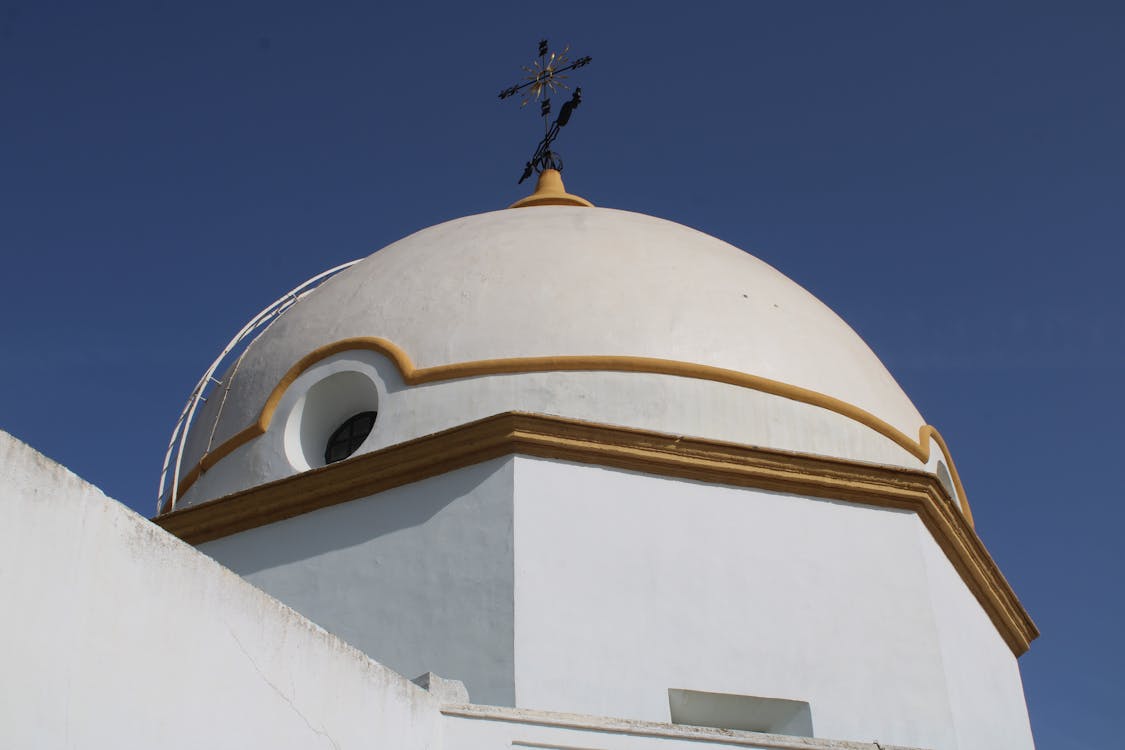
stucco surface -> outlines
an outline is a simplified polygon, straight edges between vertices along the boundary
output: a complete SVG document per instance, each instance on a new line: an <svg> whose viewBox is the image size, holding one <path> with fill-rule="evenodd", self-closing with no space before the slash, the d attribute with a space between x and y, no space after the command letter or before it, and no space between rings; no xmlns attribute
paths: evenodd
<svg viewBox="0 0 1125 750"><path fill-rule="evenodd" d="M349 337L381 337L401 347L419 368L483 360L529 357L603 355L659 358L735 370L818 392L860 407L913 437L924 421L875 354L846 323L804 289L762 261L718 239L673 222L620 210L555 206L501 211L466 217L424 229L377 252L303 297L255 339L236 368L224 376L227 397L211 399L203 408L190 437L186 471L203 454L254 423L269 394L289 368L313 350ZM501 410L527 410L536 393L531 382L527 391L513 388ZM722 403L701 402L698 411L721 421ZM570 415L583 396L558 404L558 413ZM455 401L431 404L432 409L458 411ZM711 437L704 417L698 435ZM607 399L594 390L584 397Z"/></svg>
<svg viewBox="0 0 1125 750"><path fill-rule="evenodd" d="M392 669L412 677L429 671L464 682L474 702L505 705L513 703L512 598L512 458L487 462L358 500L309 513L201 545L201 549L250 581Z"/></svg>
<svg viewBox="0 0 1125 750"><path fill-rule="evenodd" d="M958 750L1003 750L1035 747L1018 663L1002 640L931 536L920 527L919 534L927 581L941 645L942 663L949 691L949 702L957 734Z"/></svg>
<svg viewBox="0 0 1125 750"><path fill-rule="evenodd" d="M668 722L669 688L809 702L815 736L957 750L1033 749L1016 659L914 513L749 489L667 480L637 473L520 457L515 469L515 598L516 706Z"/></svg>
<svg viewBox="0 0 1125 750"><path fill-rule="evenodd" d="M381 661L409 674L429 670L464 681L474 702L650 722L670 721L670 689L808 702L815 737L956 750L1029 750L1033 747L1016 659L915 513L514 455L204 544L204 550Z"/></svg>
<svg viewBox="0 0 1125 750"><path fill-rule="evenodd" d="M440 746L437 706L429 694L322 629L7 434L0 431L0 582L5 614L0 620L0 746L14 748L329 748L392 747L416 750Z"/></svg>

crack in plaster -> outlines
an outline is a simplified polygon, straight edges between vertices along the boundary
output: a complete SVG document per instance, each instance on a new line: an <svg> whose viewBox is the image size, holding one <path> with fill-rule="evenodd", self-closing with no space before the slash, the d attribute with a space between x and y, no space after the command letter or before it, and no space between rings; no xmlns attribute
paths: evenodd
<svg viewBox="0 0 1125 750"><path fill-rule="evenodd" d="M298 707L294 703L291 698L272 681L267 676L247 650L228 624L226 629L240 651L265 683L272 689L277 696L283 700L313 733L326 739L335 750L340 750L340 746L336 741L326 730L315 727Z"/></svg>

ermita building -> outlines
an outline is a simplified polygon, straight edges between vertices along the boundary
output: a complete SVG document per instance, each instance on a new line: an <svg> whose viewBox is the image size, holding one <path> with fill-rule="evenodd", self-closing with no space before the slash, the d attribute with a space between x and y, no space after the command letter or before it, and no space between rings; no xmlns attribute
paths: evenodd
<svg viewBox="0 0 1125 750"><path fill-rule="evenodd" d="M940 750L1031 750L1033 744L1017 660L1039 633L974 531L970 505L947 446L860 337L820 301L767 264L705 233L651 216L597 207L564 191L558 172L546 170L534 194L507 210L466 217L421 230L279 301L244 331L238 346L189 402L169 455L160 512L148 522L9 436L1 444L0 584L12 617L3 618L6 672L0 708L0 743L10 747L531 748L566 750L907 747Z"/></svg>

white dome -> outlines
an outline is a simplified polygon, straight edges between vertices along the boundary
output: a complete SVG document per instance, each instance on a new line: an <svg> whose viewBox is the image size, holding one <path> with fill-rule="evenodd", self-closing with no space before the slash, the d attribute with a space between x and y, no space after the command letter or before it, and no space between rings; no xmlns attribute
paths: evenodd
<svg viewBox="0 0 1125 750"><path fill-rule="evenodd" d="M248 430L268 410L298 408L288 380L306 391L340 359L366 363L380 417L361 453L506 410L547 412L581 419L918 468L929 451L912 448L925 421L863 339L825 305L769 265L721 240L669 221L626 211L570 206L548 206L499 211L461 218L419 231L380 250L304 296L255 339L224 381L230 392L207 403L189 434L184 473L209 453L223 453L186 499L194 503L315 466L293 459L283 435L247 440ZM386 352L345 345L325 360L315 353L341 340L374 337L393 346L418 370L487 362L425 386L406 384ZM320 376L304 371L314 364L322 368Z"/></svg>

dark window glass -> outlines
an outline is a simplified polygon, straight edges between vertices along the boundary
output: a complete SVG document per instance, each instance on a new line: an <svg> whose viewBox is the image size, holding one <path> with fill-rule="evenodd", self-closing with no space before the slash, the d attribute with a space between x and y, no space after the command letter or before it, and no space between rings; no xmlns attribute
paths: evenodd
<svg viewBox="0 0 1125 750"><path fill-rule="evenodd" d="M329 464L345 459L354 453L372 431L377 414L374 410L357 414L349 418L333 432L328 441L325 452L325 462Z"/></svg>

